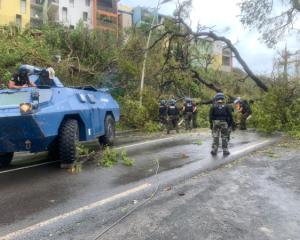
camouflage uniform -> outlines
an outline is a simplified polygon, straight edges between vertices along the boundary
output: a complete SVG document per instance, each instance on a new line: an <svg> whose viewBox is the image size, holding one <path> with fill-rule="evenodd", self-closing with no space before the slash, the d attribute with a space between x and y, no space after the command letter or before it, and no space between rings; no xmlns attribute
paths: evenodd
<svg viewBox="0 0 300 240"><path fill-rule="evenodd" d="M163 125L166 124L166 126L168 121L167 120L167 115L162 115L160 116L159 117L159 121L160 119L161 126L160 130L162 131L163 129Z"/></svg>
<svg viewBox="0 0 300 240"><path fill-rule="evenodd" d="M213 123L212 133L213 139L212 152L217 152L219 144L219 137L221 131L222 145L223 152L229 152L228 149L228 124L226 120L214 120Z"/></svg>
<svg viewBox="0 0 300 240"><path fill-rule="evenodd" d="M176 115L170 115L168 122L168 128L167 133L169 133L171 129L171 124L173 123L176 129L176 132L179 133L178 120L178 116Z"/></svg>
<svg viewBox="0 0 300 240"><path fill-rule="evenodd" d="M213 142L211 154L217 154L218 149L220 132L221 132L223 154L226 155L230 154L228 150L228 138L229 132L228 125L232 124L233 118L231 108L226 105L226 104L222 102L218 102L214 104L213 105L210 111L209 117L211 125L213 140Z"/></svg>
<svg viewBox="0 0 300 240"><path fill-rule="evenodd" d="M190 128L192 130L191 122L193 113L191 112L187 112L185 116L186 130L188 130Z"/></svg>
<svg viewBox="0 0 300 240"><path fill-rule="evenodd" d="M186 130L190 129L191 131L192 129L191 122L193 114L194 106L191 102L188 102L185 104L184 105L186 115L185 116L185 120Z"/></svg>

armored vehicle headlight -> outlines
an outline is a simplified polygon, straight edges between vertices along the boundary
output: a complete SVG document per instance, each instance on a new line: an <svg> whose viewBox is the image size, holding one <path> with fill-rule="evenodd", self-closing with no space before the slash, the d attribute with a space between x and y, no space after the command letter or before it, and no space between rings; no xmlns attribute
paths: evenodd
<svg viewBox="0 0 300 240"><path fill-rule="evenodd" d="M22 103L24 104L20 104L20 113L23 114L27 114L32 113L32 107L31 103Z"/></svg>

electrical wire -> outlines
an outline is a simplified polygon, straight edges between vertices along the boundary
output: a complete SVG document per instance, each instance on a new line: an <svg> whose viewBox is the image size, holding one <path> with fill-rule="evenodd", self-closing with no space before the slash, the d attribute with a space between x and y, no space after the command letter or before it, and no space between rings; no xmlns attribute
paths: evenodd
<svg viewBox="0 0 300 240"><path fill-rule="evenodd" d="M156 193L160 185L160 180L158 176L159 165L159 161L158 159L157 164L156 176L157 178L157 186L151 197L147 199L147 200L136 207L129 212L125 215L112 225L110 226L102 232L95 238L93 239L96 240L109 230L119 223L120 222L125 218L128 216L134 211L152 199ZM159 153L157 156L160 155Z"/></svg>

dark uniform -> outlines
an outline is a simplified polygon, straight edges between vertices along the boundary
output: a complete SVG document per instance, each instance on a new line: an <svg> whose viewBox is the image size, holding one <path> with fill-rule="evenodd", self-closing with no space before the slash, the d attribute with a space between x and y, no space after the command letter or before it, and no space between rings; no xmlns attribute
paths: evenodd
<svg viewBox="0 0 300 240"><path fill-rule="evenodd" d="M176 106L172 104L172 105L168 107L167 112L169 116L168 125L168 129L167 131L168 135L171 129L171 124L173 123L176 129L176 132L179 133L178 120L179 111L177 107L178 106Z"/></svg>
<svg viewBox="0 0 300 240"><path fill-rule="evenodd" d="M210 111L209 118L211 125L213 121L213 125L212 129L213 141L212 149L211 153L213 154L217 154L218 147L219 143L219 136L221 131L222 144L223 154L229 154L228 147L228 125L230 125L233 119L232 113L231 110L225 103L221 102L217 102L217 103L213 105Z"/></svg>
<svg viewBox="0 0 300 240"><path fill-rule="evenodd" d="M161 123L161 127L160 129L162 132L163 128L163 125L166 124L167 124L167 109L166 105L162 104L159 107L159 118Z"/></svg>
<svg viewBox="0 0 300 240"><path fill-rule="evenodd" d="M186 116L185 114L185 120L186 130L188 130L190 128L192 131L191 123L193 111L194 108L192 103L191 102L187 102L189 103L184 104Z"/></svg>
<svg viewBox="0 0 300 240"><path fill-rule="evenodd" d="M231 127L232 131L235 131L235 123L232 119L232 122L230 126L228 127ZM232 105L228 104L227 106L228 106L233 114L234 111L234 107L233 109Z"/></svg>
<svg viewBox="0 0 300 240"><path fill-rule="evenodd" d="M10 80L16 83L14 84L17 86L24 86L22 85L27 84L29 87L30 81L29 83L29 79L27 75L22 75L18 73L14 73L11 77Z"/></svg>
<svg viewBox="0 0 300 240"><path fill-rule="evenodd" d="M243 102L241 104L241 108L243 108L241 113L244 115L242 115L241 124L241 129L244 129L245 131L246 127L246 120L252 113L252 112L249 105L247 103Z"/></svg>
<svg viewBox="0 0 300 240"><path fill-rule="evenodd" d="M195 109L197 110L193 112L192 116L193 124L193 128L197 128L197 121L198 109ZM194 102L193 107L194 108L197 106Z"/></svg>

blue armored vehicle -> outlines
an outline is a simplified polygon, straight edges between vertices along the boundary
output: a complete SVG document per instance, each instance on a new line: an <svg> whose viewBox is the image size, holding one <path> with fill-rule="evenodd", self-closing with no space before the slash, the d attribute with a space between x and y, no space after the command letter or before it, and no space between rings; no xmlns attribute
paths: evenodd
<svg viewBox="0 0 300 240"><path fill-rule="evenodd" d="M29 66L25 66L33 74L28 77L37 87L32 87L16 89L0 90L0 167L8 166L13 158L14 152L27 151L34 153L45 151L49 151L51 156L58 156L62 163L66 164L73 163L76 159L76 142L81 141L87 141L98 138L100 144L107 145L113 145L115 138L115 122L119 121L120 112L118 104L107 91L109 89L97 89L92 86L70 87L64 87L58 78L50 79L47 70Z"/></svg>

